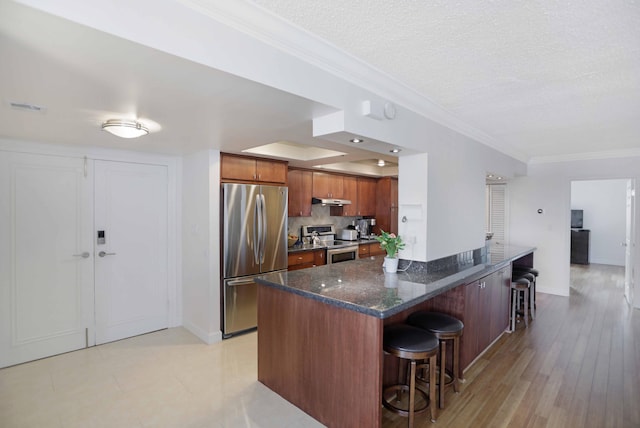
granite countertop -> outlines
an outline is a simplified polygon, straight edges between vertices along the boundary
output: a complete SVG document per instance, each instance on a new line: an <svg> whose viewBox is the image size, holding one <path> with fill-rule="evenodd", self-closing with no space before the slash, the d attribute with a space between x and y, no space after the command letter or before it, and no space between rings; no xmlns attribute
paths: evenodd
<svg viewBox="0 0 640 428"><path fill-rule="evenodd" d="M347 309L384 319L460 285L474 281L502 268L518 258L533 252L536 248L511 246L493 246L487 251L476 250L447 258L457 261L444 267L438 267L432 262L412 262L405 260L400 261L399 268L407 271L391 274L387 274L382 271L383 256L369 257L346 262L287 272L267 274L257 278L256 282Z"/></svg>
<svg viewBox="0 0 640 428"><path fill-rule="evenodd" d="M315 250L320 249L325 249L328 247L322 244L316 245L312 244L308 244L299 244L292 246L288 248L288 253L293 253L298 252ZM377 243L378 241L374 239L360 239L356 241L344 241L347 242L351 242L355 245L365 244L372 243Z"/></svg>

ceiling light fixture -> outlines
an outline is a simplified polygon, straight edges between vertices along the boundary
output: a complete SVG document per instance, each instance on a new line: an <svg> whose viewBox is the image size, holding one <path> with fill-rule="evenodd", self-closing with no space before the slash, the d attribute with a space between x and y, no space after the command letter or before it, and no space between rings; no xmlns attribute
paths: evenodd
<svg viewBox="0 0 640 428"><path fill-rule="evenodd" d="M349 140L350 142L355 143L360 143L364 142L364 140L360 138L353 138Z"/></svg>
<svg viewBox="0 0 640 428"><path fill-rule="evenodd" d="M143 125L139 122L130 120L110 119L102 124L102 130L109 132L112 134L122 138L137 138L148 134L149 132L148 128Z"/></svg>
<svg viewBox="0 0 640 428"><path fill-rule="evenodd" d="M402 150L398 148L393 148L395 149L390 150L390 153L398 153Z"/></svg>
<svg viewBox="0 0 640 428"><path fill-rule="evenodd" d="M378 166L381 167L385 166L385 161L381 159L379 159L377 163Z"/></svg>

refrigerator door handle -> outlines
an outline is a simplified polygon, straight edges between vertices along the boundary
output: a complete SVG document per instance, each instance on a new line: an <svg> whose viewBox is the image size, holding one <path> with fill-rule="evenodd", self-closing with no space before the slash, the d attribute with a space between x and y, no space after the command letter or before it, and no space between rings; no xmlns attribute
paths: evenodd
<svg viewBox="0 0 640 428"><path fill-rule="evenodd" d="M260 200L259 195L256 195L255 198L254 210L253 233L253 244L254 262L259 265L260 262L260 247L262 231Z"/></svg>
<svg viewBox="0 0 640 428"><path fill-rule="evenodd" d="M267 222L267 216L266 203L264 194L260 194L261 214L262 221L263 225L262 229L260 249L260 261L262 265L264 263L265 255L266 243L268 223Z"/></svg>

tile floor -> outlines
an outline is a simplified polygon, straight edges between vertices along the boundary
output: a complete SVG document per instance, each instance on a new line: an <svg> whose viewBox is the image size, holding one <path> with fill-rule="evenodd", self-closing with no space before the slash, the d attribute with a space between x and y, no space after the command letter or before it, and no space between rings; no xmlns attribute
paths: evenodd
<svg viewBox="0 0 640 428"><path fill-rule="evenodd" d="M232 428L244 427L283 428L323 427L322 425L257 381L257 333L252 333L207 346L183 328L174 328L44 359L0 370L0 428L31 427L63 428L74 427L127 427Z"/></svg>

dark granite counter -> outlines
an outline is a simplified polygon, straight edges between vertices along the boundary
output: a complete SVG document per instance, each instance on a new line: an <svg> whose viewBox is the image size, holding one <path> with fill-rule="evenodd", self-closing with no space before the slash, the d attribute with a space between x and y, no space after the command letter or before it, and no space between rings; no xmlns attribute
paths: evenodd
<svg viewBox="0 0 640 428"><path fill-rule="evenodd" d="M320 249L327 249L326 245L321 244L317 245L311 244L298 244L288 248L288 252L289 254L298 252L315 250ZM351 242L355 245L374 243L377 243L378 241L374 239L360 239L356 241L346 241Z"/></svg>
<svg viewBox="0 0 640 428"><path fill-rule="evenodd" d="M426 263L401 260L399 266L399 272L395 274L385 274L382 268L383 256L370 257L346 262L289 272L268 274L256 279L258 283L277 288L329 304L384 319L460 285L471 282L490 274L521 257L532 253L536 249L529 247L505 246L494 245L489 250L483 248Z"/></svg>

